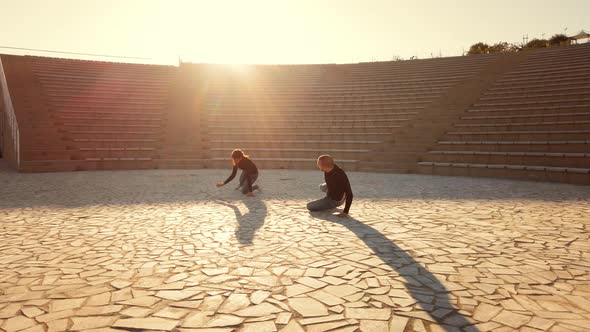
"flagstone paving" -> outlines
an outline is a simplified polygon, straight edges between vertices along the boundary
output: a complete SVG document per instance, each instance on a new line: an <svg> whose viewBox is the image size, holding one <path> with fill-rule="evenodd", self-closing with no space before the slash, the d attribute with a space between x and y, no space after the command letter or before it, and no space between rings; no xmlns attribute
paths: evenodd
<svg viewBox="0 0 590 332"><path fill-rule="evenodd" d="M349 173L355 195L350 218L340 219L328 213L309 214L305 209L306 201L322 196L316 186L322 179L321 172L276 170L261 172L260 181L263 191L248 199L228 187L217 189L213 185L226 177L229 170L183 170L18 174L0 170L0 331L110 331L133 330L180 331L505 331L589 331L590 322L590 187L502 180L359 173Z"/></svg>

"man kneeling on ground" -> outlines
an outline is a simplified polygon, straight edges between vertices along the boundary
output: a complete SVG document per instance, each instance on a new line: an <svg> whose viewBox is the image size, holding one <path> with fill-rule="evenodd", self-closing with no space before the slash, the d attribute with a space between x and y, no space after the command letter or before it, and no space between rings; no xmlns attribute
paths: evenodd
<svg viewBox="0 0 590 332"><path fill-rule="evenodd" d="M353 199L353 195L348 177L344 171L339 166L335 164L333 158L328 155L322 155L317 160L317 165L320 170L324 172L325 183L320 185L320 189L324 192L326 192L326 196L324 198L308 203L307 206L308 210L313 211L322 211L336 208L346 202L344 210L337 215L340 217L347 217Z"/></svg>

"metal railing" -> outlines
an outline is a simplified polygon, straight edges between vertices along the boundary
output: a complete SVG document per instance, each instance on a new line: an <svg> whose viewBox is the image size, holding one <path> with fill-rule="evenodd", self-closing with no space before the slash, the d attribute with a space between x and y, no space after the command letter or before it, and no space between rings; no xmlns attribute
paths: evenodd
<svg viewBox="0 0 590 332"><path fill-rule="evenodd" d="M10 130L10 134L12 139L13 146L14 159L18 170L20 166L20 154L19 129L16 116L14 110L5 75L1 57L0 58L0 89L2 93L2 100L7 119L7 123Z"/></svg>

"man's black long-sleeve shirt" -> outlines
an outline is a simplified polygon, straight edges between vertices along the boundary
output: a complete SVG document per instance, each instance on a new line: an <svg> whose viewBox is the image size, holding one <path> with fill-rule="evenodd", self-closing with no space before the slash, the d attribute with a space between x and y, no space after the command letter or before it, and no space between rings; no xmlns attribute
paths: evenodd
<svg viewBox="0 0 590 332"><path fill-rule="evenodd" d="M350 184L349 180L345 172L341 168L334 164L334 168L329 172L324 172L325 181L327 185L328 189L327 196L331 199L336 201L340 201L343 199L343 195L346 195L346 200L345 207L343 212L348 213L353 199L353 195Z"/></svg>
<svg viewBox="0 0 590 332"><path fill-rule="evenodd" d="M258 173L258 170L255 164L247 157L243 157L238 164L234 165L231 175L224 181L224 185L228 183L234 179L237 173L238 168L242 169L245 173L247 182L248 184L249 192L252 192L252 175Z"/></svg>

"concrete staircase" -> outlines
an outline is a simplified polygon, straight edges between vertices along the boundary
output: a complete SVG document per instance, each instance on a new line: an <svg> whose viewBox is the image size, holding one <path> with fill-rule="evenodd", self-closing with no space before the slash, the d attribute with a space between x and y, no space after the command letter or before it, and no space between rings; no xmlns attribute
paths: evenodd
<svg viewBox="0 0 590 332"><path fill-rule="evenodd" d="M61 171L107 169L132 169L155 168L163 150L171 78L175 71L173 67L100 62L36 57L24 57L6 56L2 61L10 67L9 79L13 99L17 101L18 115L22 138L22 156L21 171Z"/></svg>
<svg viewBox="0 0 590 332"><path fill-rule="evenodd" d="M588 184L590 175L590 64L590 45L580 45L529 51L516 54L472 56L420 60L334 65L258 65L237 67L202 64L182 64L177 67L1 55L20 131L20 171L26 172L113 169L177 168L228 168L230 151L237 147L246 150L261 168L315 168L315 160L319 154L332 154L345 169L378 172L409 172L477 176L493 176Z"/></svg>
<svg viewBox="0 0 590 332"><path fill-rule="evenodd" d="M314 168L317 156L321 154L332 154L346 169L372 171L407 171L406 166L392 165L386 159L387 149L393 144L396 134L411 128L424 110L462 82L478 76L488 66L496 60L495 55L469 58L450 58L427 60L340 65L292 66L250 66L239 72L227 68L195 65L195 74L203 78L201 84L208 87L200 96L207 134L203 145L207 151L208 167L226 167L228 156L231 150L238 147L246 151L264 168Z"/></svg>
<svg viewBox="0 0 590 332"><path fill-rule="evenodd" d="M566 182L577 184L590 184L590 62L590 44L546 49L525 54L522 62L493 83L471 104L439 135L427 153L420 155L419 172L432 174L503 177L534 180Z"/></svg>

